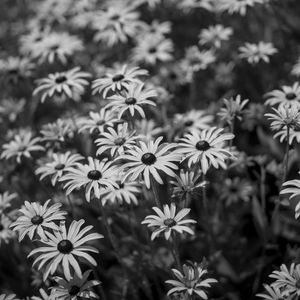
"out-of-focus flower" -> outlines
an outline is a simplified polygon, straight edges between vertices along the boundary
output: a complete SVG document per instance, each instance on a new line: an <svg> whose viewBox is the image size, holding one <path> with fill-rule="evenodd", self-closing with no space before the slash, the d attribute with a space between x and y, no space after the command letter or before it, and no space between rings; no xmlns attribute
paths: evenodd
<svg viewBox="0 0 300 300"><path fill-rule="evenodd" d="M156 97L157 94L155 90L149 89L143 89L144 85L142 84L132 84L128 87L128 91L123 91L125 92L117 96L117 94L108 98L109 102L105 108L110 108L113 112L117 111L119 120L127 112L133 117L138 113L142 118L146 117L142 106L146 104L149 105L155 106L155 103L149 99Z"/></svg>
<svg viewBox="0 0 300 300"><path fill-rule="evenodd" d="M17 196L17 194L15 193L10 193L6 191L5 192L0 194L0 213L2 214L4 210L5 210L11 206L11 201L15 199Z"/></svg>
<svg viewBox="0 0 300 300"><path fill-rule="evenodd" d="M4 294L1 294L0 296L0 300L19 300L21 299L17 298L15 294L6 294L8 295Z"/></svg>
<svg viewBox="0 0 300 300"><path fill-rule="evenodd" d="M274 44L261 41L257 44L249 43L245 43L244 46L239 47L240 54L239 55L240 58L245 58L251 64L256 64L261 60L265 62L265 63L269 63L270 59L270 55L271 56L278 52L276 48L275 49L273 45Z"/></svg>
<svg viewBox="0 0 300 300"><path fill-rule="evenodd" d="M127 42L129 38L133 38L137 36L139 32L145 25L145 23L139 20L139 13L136 11L134 6L130 5L124 1L114 2L114 5L110 5L107 9L102 11L98 11L93 18L92 27L97 31L94 37L94 41L100 41L111 47L119 42L123 43Z"/></svg>
<svg viewBox="0 0 300 300"><path fill-rule="evenodd" d="M78 120L78 124L79 132L82 132L88 130L90 134L97 133L95 134L103 133L106 128L108 127L112 127L117 120L116 116L115 115L112 111L103 108L98 112L89 112L89 117L83 117Z"/></svg>
<svg viewBox="0 0 300 300"><path fill-rule="evenodd" d="M281 190L280 194L290 194L289 199L291 199L295 197L300 195L300 180L298 179L293 179L295 180L290 180L283 183L283 187L285 187ZM295 218L298 218L300 215L300 202L299 200L295 208ZM300 172L299 173L300 175Z"/></svg>
<svg viewBox="0 0 300 300"><path fill-rule="evenodd" d="M233 32L232 28L226 27L222 26L224 25L216 24L218 25L210 26L206 29L204 29L200 32L199 37L199 41L200 45L210 45L216 48L220 48L223 41L228 41Z"/></svg>
<svg viewBox="0 0 300 300"><path fill-rule="evenodd" d="M78 276L75 272L74 276L69 280L65 280L64 278L58 277L54 277L54 281L56 281L57 285L51 288L54 296L58 299L70 300L83 299L99 298L91 289L91 288L100 284L99 280L87 280L92 270L87 270L89 271L84 272L82 276Z"/></svg>
<svg viewBox="0 0 300 300"><path fill-rule="evenodd" d="M59 226L55 222L64 220L67 213L60 210L61 204L54 204L49 207L50 199L48 199L43 206L37 202L31 202L25 201L25 206L19 210L22 215L14 222L10 226L14 231L18 231L19 241L23 240L27 233L31 241L36 233L43 239L47 239L45 232L47 230L59 230Z"/></svg>
<svg viewBox="0 0 300 300"><path fill-rule="evenodd" d="M92 86L93 90L93 94L98 93L103 93L103 97L106 97L109 91L116 93L120 92L123 90L128 91L130 84L134 83L138 84L142 84L142 81L137 77L148 75L148 71L137 67L129 68L126 64L121 69L115 70L113 69L106 73L106 77L94 80Z"/></svg>
<svg viewBox="0 0 300 300"><path fill-rule="evenodd" d="M69 167L73 167L76 162L78 162L84 158L81 155L77 154L73 154L69 151L65 152L67 153L53 153L51 158L51 162L49 162L36 169L35 173L40 176L40 180L44 180L43 179L48 176L51 177L51 182L53 186L55 186L57 182L66 171Z"/></svg>
<svg viewBox="0 0 300 300"><path fill-rule="evenodd" d="M200 8L207 9L205 10L212 11L214 8L214 0L183 0L179 2L178 1L178 6L185 11L188 12L193 9ZM174 1L175 3L177 2L175 1Z"/></svg>
<svg viewBox="0 0 300 300"><path fill-rule="evenodd" d="M295 82L292 86L283 86L282 85L281 90L274 90L266 94L266 97L268 97L268 99L265 103L266 105L275 106L277 105L282 106L299 105L300 103L300 87L299 82Z"/></svg>
<svg viewBox="0 0 300 300"><path fill-rule="evenodd" d="M216 283L217 280L210 278L206 278L208 272L201 265L194 263L195 264L183 265L183 273L176 269L172 269L173 275L175 276L175 280L167 280L166 283L174 286L168 291L168 295L178 294L183 295L186 300L190 296L194 295L206 300L208 299L207 291L206 290L210 288L212 283Z"/></svg>
<svg viewBox="0 0 300 300"><path fill-rule="evenodd" d="M75 52L83 50L83 44L81 40L77 37L69 34L65 32L45 32L39 39L34 41L34 42L29 39L27 40L23 40L22 50L25 54L30 55L33 59L37 59L39 63L50 62L48 63L52 64L57 61L59 61L64 64L68 63L67 62L67 58L72 56Z"/></svg>
<svg viewBox="0 0 300 300"><path fill-rule="evenodd" d="M265 106L260 103L249 103L248 107L245 110L243 116L244 118L243 123L242 125L251 131L252 130L258 125L261 123L264 118L265 108Z"/></svg>
<svg viewBox="0 0 300 300"><path fill-rule="evenodd" d="M10 219L3 214L1 214L0 217L0 247L2 242L7 243L13 238L15 237L15 236L14 232L10 229L10 226L12 222ZM1 296L0 298L1 300Z"/></svg>
<svg viewBox="0 0 300 300"><path fill-rule="evenodd" d="M230 133L221 133L225 129L221 128L211 127L213 128L205 129L200 132L193 131L193 132L185 135L179 142L177 151L184 155L184 160L187 159L188 161L188 166L190 167L194 164L200 163L199 164L203 173L206 174L211 165L216 168L223 167L221 168L226 168L225 160L233 155L232 153L224 148L224 142L233 139L234 135Z"/></svg>
<svg viewBox="0 0 300 300"><path fill-rule="evenodd" d="M242 116L244 112L245 107L249 101L249 99L242 100L240 95L237 95L235 99L233 97L228 100L229 99L224 99L223 102L225 107L221 109L218 115L221 119L225 121L229 124L231 124L234 120L235 119L242 120Z"/></svg>
<svg viewBox="0 0 300 300"><path fill-rule="evenodd" d="M217 5L220 10L228 12L230 14L237 13L243 16L246 14L247 10L248 7L252 7L256 4L263 4L269 2L269 0L219 0L218 4Z"/></svg>
<svg viewBox="0 0 300 300"><path fill-rule="evenodd" d="M135 131L128 131L128 123L123 124L119 124L115 130L113 127L108 127L106 132L101 133L100 137L95 140L95 145L96 144L98 148L96 154L96 155L100 155L106 151L109 151L111 156L120 155L127 151L126 150L131 148L132 146L136 144L136 141L139 137L135 135Z"/></svg>
<svg viewBox="0 0 300 300"><path fill-rule="evenodd" d="M80 71L80 67L77 67L65 72L57 72L47 76L49 77L38 80L38 87L34 90L33 95L41 94L41 102L43 103L47 98L51 98L56 97L62 102L68 99L71 99L75 101L80 101L81 96L84 92L84 87L90 83L85 79L91 76L89 73L83 72Z"/></svg>
<svg viewBox="0 0 300 300"><path fill-rule="evenodd" d="M159 37L159 38L163 39L165 35L169 34L171 31L171 22L166 21L164 22L160 22L157 20L153 20L150 24L146 26L145 31L140 33L140 37L138 38L143 38L144 35L149 36L149 35L153 35L153 38Z"/></svg>
<svg viewBox="0 0 300 300"><path fill-rule="evenodd" d="M152 119L149 120L145 119L140 119L142 120L138 120L135 122L135 126L138 136L139 134L140 139L144 140L145 142L149 142L149 141L154 139L155 137L159 135L163 132L163 128L157 126L156 122Z"/></svg>
<svg viewBox="0 0 300 300"><path fill-rule="evenodd" d="M27 158L31 158L31 154L34 152L39 151L44 151L44 148L37 144L40 142L40 138L37 137L33 139L32 132L26 130L22 130L18 133L20 134L15 135L14 140L13 140L8 143L3 145L3 150L1 154L1 158L3 158L7 160L11 158L15 158L17 162L17 163L21 163L21 159L25 157Z"/></svg>
<svg viewBox="0 0 300 300"><path fill-rule="evenodd" d="M300 77L300 57L297 62L293 67L291 71L291 74L297 77Z"/></svg>
<svg viewBox="0 0 300 300"><path fill-rule="evenodd" d="M0 113L1 117L6 118L11 122L15 122L18 117L22 112L23 111L25 106L26 100L22 98L22 99L7 98L2 100L1 99L0 108Z"/></svg>
<svg viewBox="0 0 300 300"><path fill-rule="evenodd" d="M289 300L288 299L282 292L281 289L276 286L275 286L264 284L265 292L267 293L262 293L256 294L256 296L262 298L266 300L280 300L285 299Z"/></svg>
<svg viewBox="0 0 300 300"><path fill-rule="evenodd" d="M100 234L96 233L85 234L93 228L93 226L87 226L83 229L82 226L86 221L82 220L72 222L67 230L65 224L60 224L60 230L53 231L53 234L49 232L45 232L47 239L40 241L45 245L35 249L30 252L29 257L38 254L38 256L34 261L34 265L39 264L38 270L45 266L46 268L43 277L45 281L50 274L53 275L59 264L61 264L65 278L69 280L71 279L71 267L75 271L76 275L82 277L82 272L77 260L76 259L77 257L87 261L94 266L98 265L95 259L88 252L98 253L98 251L95 247L89 246L85 246L87 242L102 238L104 237Z"/></svg>
<svg viewBox="0 0 300 300"><path fill-rule="evenodd" d="M150 34L139 39L136 47L132 49L132 60L139 63L145 63L150 65L154 65L160 62L166 62L172 60L173 58L172 54L173 50L173 44L171 40L158 36L152 37L154 36Z"/></svg>
<svg viewBox="0 0 300 300"><path fill-rule="evenodd" d="M106 188L113 188L118 186L112 179L115 175L117 171L115 166L112 166L111 162L99 161L88 156L88 164L75 163L75 167L70 167L65 174L61 177L60 181L66 181L64 187L66 190L66 195L70 194L74 190L83 187L85 188L85 198L89 203L92 195L93 194L97 198L99 198L101 189Z"/></svg>
<svg viewBox="0 0 300 300"><path fill-rule="evenodd" d="M172 202L171 205L164 205L162 210L157 207L153 207L153 209L157 215L150 215L146 217L142 224L147 224L148 227L154 227L155 229L151 236L151 240L153 240L161 233L163 233L166 240L170 238L172 233L176 232L180 234L184 233L184 232L188 233L192 235L195 234L193 230L186 225L189 224L193 224L197 221L190 219L183 219L191 210L187 208L182 209L176 213L176 205Z"/></svg>
<svg viewBox="0 0 300 300"><path fill-rule="evenodd" d="M125 161L121 168L124 170L124 175L123 182L128 178L132 181L136 180L141 175L145 183L147 188L149 189L151 184L150 183L152 179L160 184L163 184L163 181L159 173L160 172L167 174L168 176L175 177L176 175L174 171L179 168L175 163L179 161L181 157L178 153L174 152L170 152L177 146L174 144L165 144L159 145L163 138L164 137L160 137L153 141L149 141L147 144L139 140L139 146L134 146L124 154L118 157L118 159L124 159Z"/></svg>

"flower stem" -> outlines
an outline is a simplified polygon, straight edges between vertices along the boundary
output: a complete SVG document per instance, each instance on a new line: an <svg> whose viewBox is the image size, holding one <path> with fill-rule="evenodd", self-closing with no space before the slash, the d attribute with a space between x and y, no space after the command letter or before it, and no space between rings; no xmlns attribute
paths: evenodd
<svg viewBox="0 0 300 300"><path fill-rule="evenodd" d="M285 164L284 169L283 182L286 181L288 173L289 157L289 142L290 132L290 128L291 127L287 126L287 140L285 154Z"/></svg>
<svg viewBox="0 0 300 300"><path fill-rule="evenodd" d="M178 246L177 240L176 233L172 232L171 243L172 250L172 254L173 254L176 265L178 270L181 271L181 265Z"/></svg>
<svg viewBox="0 0 300 300"><path fill-rule="evenodd" d="M156 183L155 180L154 181L152 177L151 180L151 184L153 192L155 202L157 207L161 208L162 206L159 199L159 196Z"/></svg>

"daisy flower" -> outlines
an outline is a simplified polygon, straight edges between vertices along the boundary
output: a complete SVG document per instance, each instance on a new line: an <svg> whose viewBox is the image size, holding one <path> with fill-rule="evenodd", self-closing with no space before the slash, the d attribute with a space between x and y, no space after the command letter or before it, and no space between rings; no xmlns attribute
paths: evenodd
<svg viewBox="0 0 300 300"><path fill-rule="evenodd" d="M256 294L256 296L262 298L266 300L279 300L286 299L285 297L279 288L275 286L264 284L265 292L267 293L262 293Z"/></svg>
<svg viewBox="0 0 300 300"><path fill-rule="evenodd" d="M96 248L86 245L87 242L102 238L104 237L100 234L96 233L85 234L93 228L93 226L88 226L81 228L85 221L81 219L81 220L72 222L67 231L65 224L60 224L60 230L56 230L52 233L46 231L47 240L40 241L45 245L31 251L28 257L38 254L38 256L34 261L33 265L39 264L38 269L40 270L44 265L46 268L43 277L45 282L50 273L52 276L61 263L65 278L69 280L72 278L71 273L71 266L77 276L82 277L82 272L76 258L80 258L88 262L94 266L98 265L95 259L87 252L99 253Z"/></svg>
<svg viewBox="0 0 300 300"><path fill-rule="evenodd" d="M208 272L200 265L195 263L188 265L183 265L183 271L181 272L176 269L172 269L172 272L176 280L167 280L166 283L173 286L168 292L168 296L174 294L178 294L182 295L187 299L193 296L198 296L202 299L208 300L207 289L212 286L210 284L218 282L215 279L206 277Z"/></svg>
<svg viewBox="0 0 300 300"><path fill-rule="evenodd" d="M11 206L11 201L15 199L17 196L17 194L15 193L10 193L6 191L6 192L0 194L0 213L3 213L3 211Z"/></svg>
<svg viewBox="0 0 300 300"><path fill-rule="evenodd" d="M194 234L194 231L186 225L196 223L196 221L191 219L183 219L191 210L187 208L182 209L176 213L176 207L175 203L171 203L171 205L164 205L162 210L157 207L151 207L156 213L158 215L150 215L146 217L142 224L147 224L148 227L153 227L155 228L151 236L151 240L153 240L161 233L163 233L166 240L168 240L173 232L177 232L177 233L181 234L185 232L192 235Z"/></svg>
<svg viewBox="0 0 300 300"><path fill-rule="evenodd" d="M11 122L15 122L18 117L24 111L25 103L26 105L26 101L23 97L22 99L6 98L1 100L0 109L0 115L7 119Z"/></svg>
<svg viewBox="0 0 300 300"><path fill-rule="evenodd" d="M117 111L118 113L118 118L121 119L124 113L127 112L133 117L137 112L142 118L146 117L143 109L142 108L143 105L150 105L155 106L154 102L149 99L157 96L156 90L147 89L143 89L144 84L135 85L137 84L133 84L128 87L128 91L124 91L123 95L116 95L109 97L110 103L106 105L106 108L111 108L112 112Z"/></svg>
<svg viewBox="0 0 300 300"><path fill-rule="evenodd" d="M51 292L49 296L44 289L40 288L39 291L40 296L33 296L29 299L32 300L56 300L56 298L54 294L54 293Z"/></svg>
<svg viewBox="0 0 300 300"><path fill-rule="evenodd" d="M147 23L147 26L145 30L145 32L141 32L141 34L139 38L142 38L144 34L149 35L153 35L153 38L157 38L155 37L161 38L165 38L163 37L171 32L171 22L165 21L167 22L159 22L158 20L154 20L148 25Z"/></svg>
<svg viewBox="0 0 300 300"><path fill-rule="evenodd" d="M89 117L87 118L81 118L78 122L79 132L87 131L91 134L97 133L95 134L103 133L106 127L112 127L117 120L116 116L114 115L116 114L111 111L103 108L98 112L89 112Z"/></svg>
<svg viewBox="0 0 300 300"><path fill-rule="evenodd" d="M296 63L293 67L291 71L291 74L297 77L300 77L300 56Z"/></svg>
<svg viewBox="0 0 300 300"><path fill-rule="evenodd" d="M300 295L300 285L299 287L300 279L300 264L295 265L293 262L288 270L287 266L284 264L282 264L279 271L273 271L269 277L276 280L272 284L272 286L280 289L283 288L284 290L284 294L288 296L291 295L297 296L294 298L298 298Z"/></svg>
<svg viewBox="0 0 300 300"><path fill-rule="evenodd" d="M211 12L214 6L213 3L214 0L183 0L178 3L179 7L180 8L181 8L185 11L189 12L192 9L201 8L205 9Z"/></svg>
<svg viewBox="0 0 300 300"><path fill-rule="evenodd" d="M25 53L30 55L33 59L37 59L39 63L50 62L48 63L52 64L57 60L64 64L68 63L67 62L67 58L72 56L75 52L83 50L83 44L81 40L77 37L69 34L65 32L45 32L42 38L35 42L30 44L23 44L23 50Z"/></svg>
<svg viewBox="0 0 300 300"><path fill-rule="evenodd" d="M0 300L19 300L19 298L17 298L15 294L11 294L7 295L5 294L1 294L0 296Z"/></svg>
<svg viewBox="0 0 300 300"><path fill-rule="evenodd" d="M10 242L8 241L16 236L15 235L14 233L10 228L11 223L12 223L10 219L8 218L3 214L1 214L0 217L0 247L2 242L6 243Z"/></svg>
<svg viewBox="0 0 300 300"><path fill-rule="evenodd" d="M226 168L225 160L233 155L228 150L224 149L224 142L233 139L234 135L230 133L222 133L224 129L220 128L213 127L209 129L205 129L200 132L195 131L191 133L187 134L180 140L177 151L185 156L183 160L188 159L188 166L190 167L194 164L199 163L201 166L201 170L205 175L211 165L218 169L219 167Z"/></svg>
<svg viewBox="0 0 300 300"><path fill-rule="evenodd" d="M158 36L154 38L152 34L138 38L137 45L132 51L132 60L136 62L149 64L150 65L154 65L160 62L166 62L173 59L172 51L173 53L174 47L172 41L169 39Z"/></svg>
<svg viewBox="0 0 300 300"><path fill-rule="evenodd" d="M116 183L111 179L116 173L116 167L112 166L112 162L99 161L88 156L88 164L75 163L75 167L68 168L67 173L61 177L60 181L67 181L64 186L66 190L66 194L69 195L73 190L85 187L85 198L89 203L92 195L93 194L97 198L99 198L101 189L117 187Z"/></svg>
<svg viewBox="0 0 300 300"><path fill-rule="evenodd" d="M37 202L31 202L25 201L25 206L18 211L23 214L16 221L11 224L11 229L12 227L14 231L18 231L19 237L19 241L23 240L27 233L31 241L36 233L43 239L47 239L45 234L45 230L50 229L55 230L59 230L59 226L54 223L65 219L66 212L60 210L62 205L58 203L50 206L49 207L50 199L48 199L43 206Z"/></svg>
<svg viewBox="0 0 300 300"><path fill-rule="evenodd" d="M54 277L54 281L59 285L51 288L54 294L57 299L71 300L82 299L99 298L94 292L89 289L100 284L99 280L87 280L92 270L87 270L89 271L84 272L82 276L78 276L75 272L74 276L69 280L65 280L64 278L58 277Z"/></svg>
<svg viewBox="0 0 300 300"><path fill-rule="evenodd" d="M151 119L150 120L144 119L140 119L142 120L136 120L135 125L136 130L140 138L146 142L150 142L149 141L154 139L157 135L162 135L160 134L164 131L163 128L159 127L157 127L157 125L155 121Z"/></svg>
<svg viewBox="0 0 300 300"><path fill-rule="evenodd" d="M38 175L40 175L40 180L44 180L43 179L48 176L51 177L51 182L53 186L55 186L57 182L65 172L66 169L73 166L76 163L83 159L82 155L77 154L73 154L72 155L70 151L65 152L67 153L53 153L52 156L52 161L47 163L43 166L40 167L34 172Z"/></svg>
<svg viewBox="0 0 300 300"><path fill-rule="evenodd" d="M293 179L295 180L290 180L283 183L284 190L281 190L280 194L290 194L289 199L291 199L295 197L300 195L300 180L298 179ZM295 218L297 219L300 215L300 202L299 200L295 208ZM300 175L300 172L299 173Z"/></svg>
<svg viewBox="0 0 300 300"><path fill-rule="evenodd" d="M210 25L207 29L203 29L200 33L199 36L200 42L199 40L200 45L211 45L216 48L220 48L223 41L228 41L233 32L232 28L228 27L227 28L222 25L218 24L217 25L211 26Z"/></svg>
<svg viewBox="0 0 300 300"><path fill-rule="evenodd" d="M90 83L85 79L91 76L90 74L85 72L81 72L79 67L77 67L65 72L58 72L47 75L49 77L38 80L38 87L34 90L33 95L41 94L41 100L42 104L47 98L52 98L58 96L62 102L68 98L72 99L75 101L79 101L81 96L84 92L84 87Z"/></svg>
<svg viewBox="0 0 300 300"><path fill-rule="evenodd" d="M245 58L251 64L256 64L261 60L265 62L265 63L269 63L270 59L269 57L273 55L278 52L276 48L275 49L272 43L266 43L262 41L261 41L257 44L249 43L245 43L244 46L239 47L240 54L239 55L240 58Z"/></svg>
<svg viewBox="0 0 300 300"><path fill-rule="evenodd" d="M123 90L128 90L130 84L134 83L138 84L142 84L142 81L137 77L148 75L148 71L137 67L129 68L126 64L120 69L116 70L112 70L106 74L106 77L94 80L92 84L93 94L99 93L100 95L102 92L104 99L110 91L115 93L119 92Z"/></svg>
<svg viewBox="0 0 300 300"><path fill-rule="evenodd" d="M135 181L140 175L145 183L147 188L150 189L150 183L151 179L160 184L163 184L163 181L159 173L164 173L171 177L175 177L176 175L174 171L178 169L178 167L175 163L179 161L181 157L178 153L174 152L170 152L177 146L174 144L165 144L159 145L163 138L164 137L159 137L154 141L150 141L146 144L145 142L139 141L139 146L134 146L124 154L118 157L117 159L124 159L125 161L121 168L125 171L125 175L122 180L125 181L128 177L131 181Z"/></svg>
<svg viewBox="0 0 300 300"><path fill-rule="evenodd" d="M130 132L128 129L128 123L119 124L115 130L112 126L107 128L107 132L103 132L98 139L94 140L98 148L96 154L97 155L102 155L105 151L109 151L111 156L114 157L116 154L119 155L123 154L126 150L131 148L132 146L136 144L136 141L139 137L135 135L134 131Z"/></svg>
<svg viewBox="0 0 300 300"><path fill-rule="evenodd" d="M270 0L219 0L218 7L221 11L225 11L229 13L230 14L237 13L243 16L246 14L247 10L248 7L252 7L256 4L263 4L268 2Z"/></svg>
<svg viewBox="0 0 300 300"><path fill-rule="evenodd" d="M282 106L299 105L300 103L300 87L299 82L295 82L292 86L283 86L282 85L281 90L274 90L266 94L268 98L268 99L265 103L266 105L275 106L277 105Z"/></svg>
<svg viewBox="0 0 300 300"><path fill-rule="evenodd" d="M11 158L16 158L17 163L21 163L21 159L25 157L27 158L31 158L31 154L34 152L39 151L44 151L44 148L42 146L38 145L38 142L40 142L40 138L33 138L32 136L32 132L23 130L18 133L15 135L14 140L13 140L8 143L3 145L3 150L1 154L1 158L5 158L7 160Z"/></svg>

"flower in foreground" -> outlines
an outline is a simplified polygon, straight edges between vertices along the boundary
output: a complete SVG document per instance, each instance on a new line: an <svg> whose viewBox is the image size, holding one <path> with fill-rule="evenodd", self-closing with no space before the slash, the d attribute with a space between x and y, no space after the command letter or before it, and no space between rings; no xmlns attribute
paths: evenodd
<svg viewBox="0 0 300 300"><path fill-rule="evenodd" d="M5 294L1 294L0 296L0 300L18 300L20 299L16 297L16 294L11 294L7 295Z"/></svg>
<svg viewBox="0 0 300 300"><path fill-rule="evenodd" d="M20 131L20 133L15 136L13 140L8 143L3 145L3 150L1 154L1 158L10 159L8 158L15 157L17 162L17 163L21 163L21 158L25 157L27 158L31 158L31 153L33 152L40 151L44 151L44 148L37 143L41 140L37 137L33 139L32 134L30 131Z"/></svg>
<svg viewBox="0 0 300 300"><path fill-rule="evenodd" d="M191 133L187 134L180 140L177 151L185 156L183 160L188 159L188 166L190 167L194 164L199 163L201 166L201 170L205 175L211 165L218 169L219 167L226 168L225 160L233 155L228 150L224 149L224 142L233 139L234 135L230 133L222 133L224 129L220 128L213 127L209 129L205 129L200 132L195 131Z"/></svg>
<svg viewBox="0 0 300 300"><path fill-rule="evenodd" d="M78 276L82 277L82 272L80 267L76 258L81 258L96 267L97 263L95 260L88 252L99 253L96 248L86 245L87 242L102 238L104 237L100 234L96 233L85 234L93 228L93 226L87 226L83 229L82 226L85 222L84 220L74 221L70 224L68 231L64 223L60 225L60 230L56 230L52 233L46 231L47 240L41 241L45 246L37 248L30 252L29 257L37 254L39 255L34 261L33 265L39 264L38 269L39 270L44 266L46 266L43 277L45 281L50 274L53 275L59 265L62 265L64 275L69 281L71 278L71 267Z"/></svg>
<svg viewBox="0 0 300 300"><path fill-rule="evenodd" d="M170 152L177 146L174 144L165 144L159 145L163 138L164 137L159 137L154 141L150 141L146 144L145 142L139 141L139 146L134 146L124 154L118 157L118 159L124 159L125 161L121 168L124 170L124 175L123 182L128 178L130 181L134 181L141 175L148 189L150 188L150 183L152 178L160 184L163 184L163 181L159 173L160 172L167 174L168 176L175 177L176 175L174 171L179 168L175 163L180 161L181 157L178 153L174 152Z"/></svg>
<svg viewBox="0 0 300 300"><path fill-rule="evenodd" d="M287 300L289 299L285 297L281 291L277 286L275 286L264 284L265 292L267 293L260 293L255 295L258 297L260 297L266 300L278 300L287 299Z"/></svg>
<svg viewBox="0 0 300 300"><path fill-rule="evenodd" d="M188 233L192 235L195 234L193 230L186 225L189 224L193 224L197 221L190 219L183 219L191 210L187 208L182 209L176 213L176 206L173 202L171 205L164 205L162 210L157 207L153 207L153 209L157 215L150 215L146 217L142 224L147 224L148 227L154 227L155 229L151 236L151 240L154 240L160 233L164 233L165 239L169 239L172 233L173 232L177 232L181 234L184 232Z"/></svg>
<svg viewBox="0 0 300 300"><path fill-rule="evenodd" d="M116 183L112 179L116 173L116 167L112 166L111 162L100 161L91 157L88 157L88 164L75 163L75 167L68 168L67 173L61 177L60 181L67 181L64 186L66 190L66 194L68 195L74 190L83 187L85 188L85 198L89 203L93 192L94 197L99 198L101 189L106 188L110 188L117 187Z"/></svg>
<svg viewBox="0 0 300 300"><path fill-rule="evenodd" d="M174 286L168 291L168 295L179 294L184 295L188 300L188 297L193 295L198 296L202 299L208 299L207 292L206 290L211 287L211 284L217 282L217 280L212 278L206 278L207 270L200 265L195 263L188 265L183 265L183 271L181 272L176 269L172 269L173 275L175 276L175 280L167 280L166 283Z"/></svg>
<svg viewBox="0 0 300 300"><path fill-rule="evenodd" d="M65 280L64 278L58 277L54 277L54 280L57 282L58 286L52 287L52 292L55 297L59 299L70 300L82 299L99 298L94 292L89 289L101 283L97 280L87 280L92 270L87 270L89 271L84 272L82 276L78 276L75 272L74 276L69 280Z"/></svg>
<svg viewBox="0 0 300 300"><path fill-rule="evenodd" d="M60 210L61 204L55 204L51 206L48 206L51 200L49 198L43 206L37 202L31 202L25 201L24 207L19 210L22 214L16 221L10 224L14 231L18 231L19 235L19 241L21 241L27 233L31 241L34 237L34 234L37 233L41 238L46 239L45 230L59 230L59 226L55 224L55 221L61 221L65 219L66 212Z"/></svg>

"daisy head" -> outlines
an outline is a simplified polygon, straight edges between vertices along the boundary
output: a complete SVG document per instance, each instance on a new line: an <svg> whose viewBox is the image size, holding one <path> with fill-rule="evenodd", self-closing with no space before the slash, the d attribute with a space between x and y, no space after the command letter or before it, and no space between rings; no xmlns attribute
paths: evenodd
<svg viewBox="0 0 300 300"><path fill-rule="evenodd" d="M12 221L2 213L0 216L0 247L2 242L7 243L11 240L11 239L15 237L15 234L10 228Z"/></svg>

